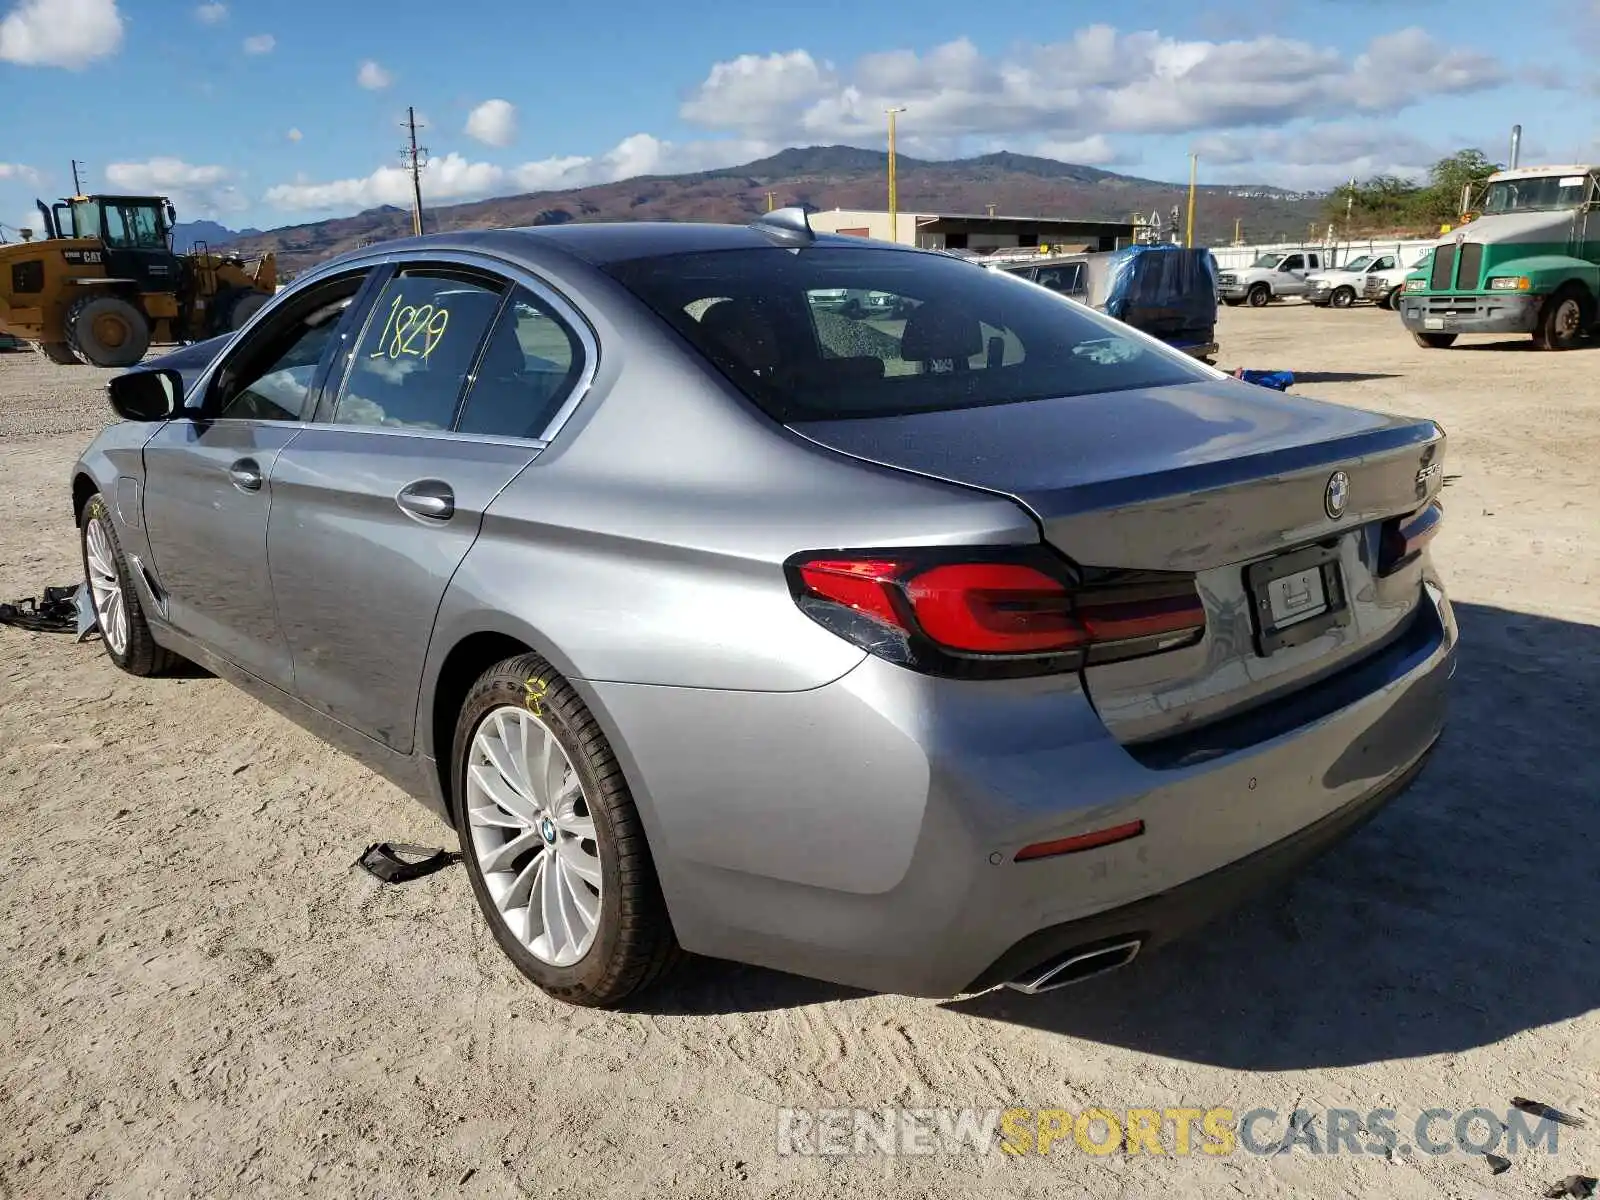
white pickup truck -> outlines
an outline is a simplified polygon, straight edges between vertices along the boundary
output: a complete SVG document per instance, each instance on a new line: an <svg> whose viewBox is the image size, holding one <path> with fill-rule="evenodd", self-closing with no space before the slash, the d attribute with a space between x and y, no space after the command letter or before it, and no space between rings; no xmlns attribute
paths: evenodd
<svg viewBox="0 0 1600 1200"><path fill-rule="evenodd" d="M1304 248L1264 254L1248 267L1223 270L1218 275L1219 299L1231 306L1246 303L1258 307L1267 305L1275 299L1306 295L1308 275L1319 272L1326 261L1326 253L1320 250Z"/></svg>
<svg viewBox="0 0 1600 1200"><path fill-rule="evenodd" d="M1305 297L1311 304L1347 309L1362 299L1374 302L1381 307L1390 308L1410 268L1401 266L1396 254L1369 254L1355 258L1339 266L1308 275Z"/></svg>

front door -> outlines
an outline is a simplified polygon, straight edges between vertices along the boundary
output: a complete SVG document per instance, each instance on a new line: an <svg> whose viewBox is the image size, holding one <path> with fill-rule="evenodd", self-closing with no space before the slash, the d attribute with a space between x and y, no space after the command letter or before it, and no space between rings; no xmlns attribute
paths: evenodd
<svg viewBox="0 0 1600 1200"><path fill-rule="evenodd" d="M495 497L538 453L547 419L572 390L585 356L569 322L555 315L555 303L487 272L422 265L406 266L389 281L373 304L344 381L325 390L318 418L278 456L267 541L274 589L292 656L298 696L335 719L405 754L413 745L418 692L433 626L445 589L479 533L484 512Z"/></svg>
<svg viewBox="0 0 1600 1200"><path fill-rule="evenodd" d="M1274 293L1282 295L1297 295L1306 291L1305 277L1306 271L1306 260L1304 254L1295 254L1286 257L1279 265L1272 283Z"/></svg>
<svg viewBox="0 0 1600 1200"><path fill-rule="evenodd" d="M156 577L169 623L216 654L264 681L288 690L292 683L291 658L278 622L266 557L268 520L274 493L272 474L281 452L299 433L316 383L333 358L347 306L365 278L363 272L336 280L271 318L244 343L231 349L182 417L166 423L145 446L144 512Z"/></svg>

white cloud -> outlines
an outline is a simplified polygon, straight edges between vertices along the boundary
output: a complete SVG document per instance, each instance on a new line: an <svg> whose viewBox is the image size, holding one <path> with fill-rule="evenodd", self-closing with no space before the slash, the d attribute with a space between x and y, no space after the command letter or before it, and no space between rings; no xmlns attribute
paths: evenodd
<svg viewBox="0 0 1600 1200"><path fill-rule="evenodd" d="M0 23L0 60L23 65L80 68L91 62L114 54L121 44L123 27L116 0L22 0Z"/></svg>
<svg viewBox="0 0 1600 1200"><path fill-rule="evenodd" d="M1118 150L1103 134L1094 134L1084 138L1065 141L1045 140L1037 144L1030 152L1040 156L1074 164L1103 167L1124 164L1137 161L1137 157Z"/></svg>
<svg viewBox="0 0 1600 1200"><path fill-rule="evenodd" d="M249 202L239 189L234 171L219 165L194 165L174 157L157 157L141 162L116 162L106 165L105 176L108 184L113 188L135 194L167 195L180 210L180 218L216 215L220 213L240 211L249 207Z"/></svg>
<svg viewBox="0 0 1600 1200"><path fill-rule="evenodd" d="M517 132L517 111L514 105L504 99L492 99L482 103L472 110L464 128L467 135L485 144L498 147L505 147L515 140Z"/></svg>
<svg viewBox="0 0 1600 1200"><path fill-rule="evenodd" d="M363 88L369 90L381 90L390 86L394 78L392 74L375 61L367 60L360 65L357 76L357 82Z"/></svg>
<svg viewBox="0 0 1600 1200"><path fill-rule="evenodd" d="M272 52L276 44L275 36L268 34L260 34L247 37L243 43L243 50L248 55L263 55Z"/></svg>
<svg viewBox="0 0 1600 1200"><path fill-rule="evenodd" d="M1338 122L1322 124L1295 124L1283 129L1254 131L1248 134L1222 133L1202 137L1193 144L1207 182L1267 182L1290 189L1321 190L1383 174L1418 182L1426 178L1429 166L1449 151L1398 128Z"/></svg>
<svg viewBox="0 0 1600 1200"><path fill-rule="evenodd" d="M36 187L42 183L42 175L38 170L28 165L16 163L0 162L0 180L16 180Z"/></svg>
<svg viewBox="0 0 1600 1200"><path fill-rule="evenodd" d="M224 3L201 3L195 10L195 17L204 24L213 25L224 21L228 15L228 8Z"/></svg>
<svg viewBox="0 0 1600 1200"><path fill-rule="evenodd" d="M286 135L287 140L297 143L303 139L303 133L297 128L291 128Z"/></svg>
<svg viewBox="0 0 1600 1200"><path fill-rule="evenodd" d="M566 189L626 179L645 174L692 172L741 163L772 152L776 147L768 143L742 140L671 143L640 133L626 138L606 153L593 156L559 156L508 167L468 159L456 152L431 160L423 174L424 204L431 205L468 201L515 190L534 191ZM264 197L268 205L284 211L355 211L387 204L405 208L411 204L410 176L403 168L384 166L367 176L321 183L303 180L271 187Z"/></svg>
<svg viewBox="0 0 1600 1200"><path fill-rule="evenodd" d="M986 56L964 38L921 54L899 51L868 56L846 71L800 50L718 62L680 107L681 117L705 126L783 140L843 139L882 135L885 107L906 105L901 128L955 136L1038 133L1070 142L1108 133L1165 133L1277 124L1294 119L1359 112L1395 112L1430 95L1463 93L1493 86L1507 78L1502 66L1486 54L1446 47L1417 27L1375 37L1358 55L1349 56L1302 41L1275 36L1229 41L1182 41L1150 31L1125 33L1105 24L1082 28L1063 43L1019 48L1003 56Z"/></svg>

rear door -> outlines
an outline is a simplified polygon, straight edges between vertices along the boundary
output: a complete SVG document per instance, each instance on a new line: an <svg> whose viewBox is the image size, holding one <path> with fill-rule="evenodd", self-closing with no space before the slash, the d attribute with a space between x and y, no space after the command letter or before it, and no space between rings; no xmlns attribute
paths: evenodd
<svg viewBox="0 0 1600 1200"><path fill-rule="evenodd" d="M538 282L463 260L406 262L379 290L342 377L325 389L317 418L278 459L268 541L273 579L300 697L332 717L404 754L412 748L418 688L432 628L444 591L479 532L484 511L497 494L541 451L542 433L594 364L576 315Z"/></svg>
<svg viewBox="0 0 1600 1200"><path fill-rule="evenodd" d="M281 452L301 431L312 396L348 334L349 311L369 272L360 269L334 278L287 302L222 357L191 412L162 426L145 446L144 514L164 618L178 630L253 675L288 691L292 685L291 659L278 620L267 562L267 528L274 497L273 471Z"/></svg>

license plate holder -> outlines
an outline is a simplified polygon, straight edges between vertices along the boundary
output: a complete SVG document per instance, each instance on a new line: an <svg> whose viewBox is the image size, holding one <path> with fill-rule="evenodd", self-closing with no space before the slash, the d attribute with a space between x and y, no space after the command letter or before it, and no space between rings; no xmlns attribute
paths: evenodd
<svg viewBox="0 0 1600 1200"><path fill-rule="evenodd" d="M1447 321L1442 317L1426 317L1424 320L1424 328L1428 330L1444 330Z"/></svg>
<svg viewBox="0 0 1600 1200"><path fill-rule="evenodd" d="M1316 545L1285 553L1250 565L1245 571L1246 592L1250 596L1257 654L1266 657L1282 649L1305 644L1330 629L1348 624L1351 617L1339 564L1338 546Z"/></svg>

